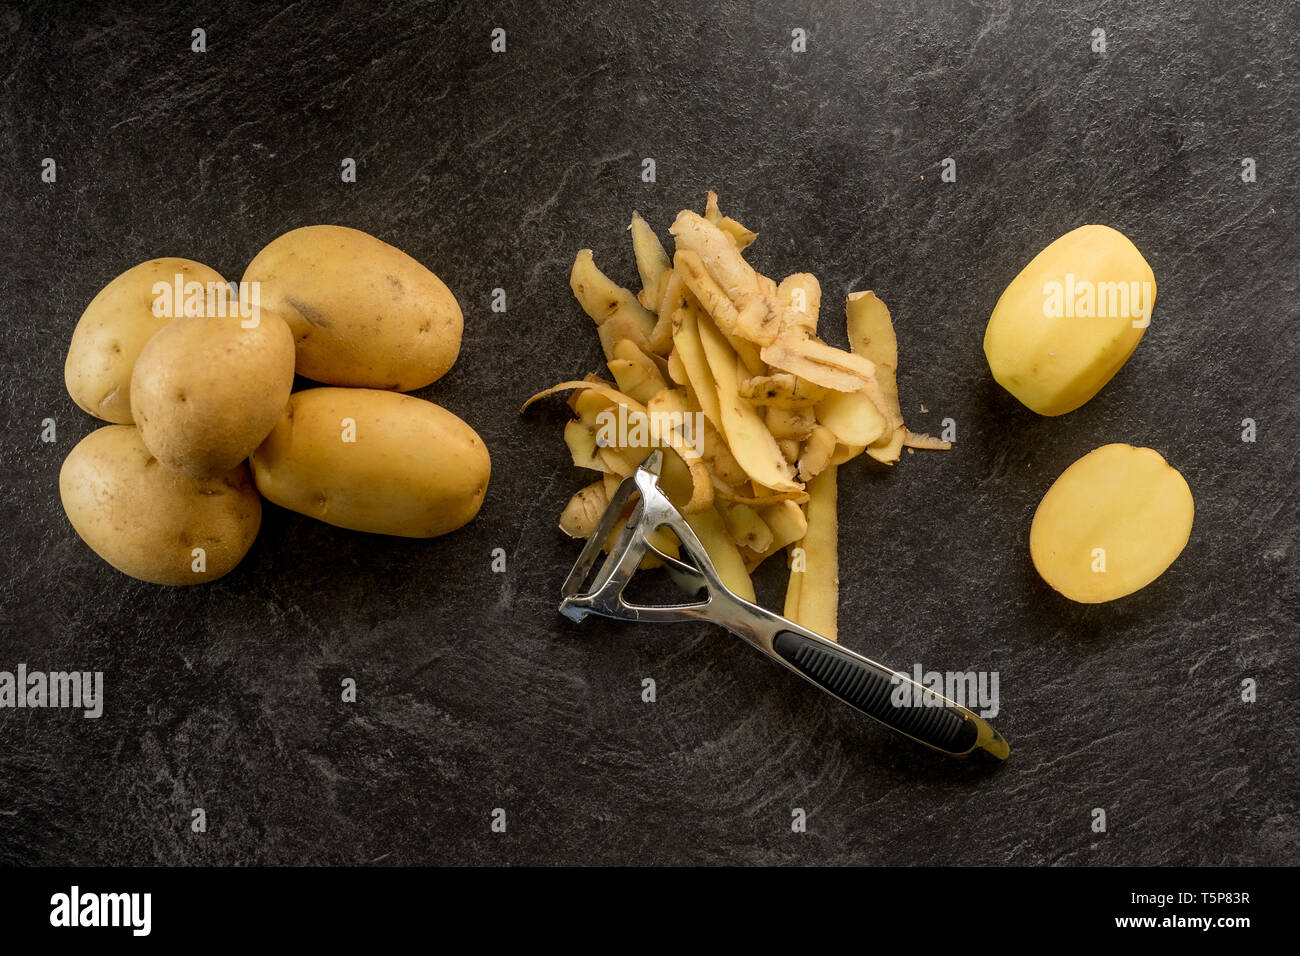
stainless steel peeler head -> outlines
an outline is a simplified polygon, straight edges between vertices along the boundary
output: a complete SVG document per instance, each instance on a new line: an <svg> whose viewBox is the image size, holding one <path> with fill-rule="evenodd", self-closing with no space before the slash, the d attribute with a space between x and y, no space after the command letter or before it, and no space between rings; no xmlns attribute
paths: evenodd
<svg viewBox="0 0 1300 956"><path fill-rule="evenodd" d="M684 518L658 486L664 453L657 449L649 454L636 471L619 485L599 523L563 584L560 612L578 622L590 614L628 621L682 621L707 617L717 587L725 590L704 548ZM701 600L676 604L654 605L633 604L622 594L647 552L661 560L673 581L687 594L705 594ZM648 536L663 526L674 532L695 566L680 561L656 548ZM637 496L625 524L593 578L592 571L612 531L625 514L633 495Z"/></svg>

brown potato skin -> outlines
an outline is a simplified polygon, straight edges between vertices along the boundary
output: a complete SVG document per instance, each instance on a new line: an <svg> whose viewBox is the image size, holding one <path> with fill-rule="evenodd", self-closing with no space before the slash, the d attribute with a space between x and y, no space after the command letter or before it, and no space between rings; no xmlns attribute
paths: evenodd
<svg viewBox="0 0 1300 956"><path fill-rule="evenodd" d="M247 458L268 434L287 405L293 384L295 352L292 335L285 322L276 315L263 312L254 328L243 328L240 318L181 317L172 321L148 342L136 362L131 384L131 406L145 446L167 467L194 476L211 476L229 471Z"/></svg>
<svg viewBox="0 0 1300 956"><path fill-rule="evenodd" d="M156 317L152 312L154 283L161 281L171 284L178 273L187 281L226 283L220 274L203 264L183 258L156 258L135 266L115 278L98 293L84 311L73 333L65 363L65 383L70 396L87 413L111 423L129 424L134 421L130 403L130 382L135 361L149 340L172 320L171 316Z"/></svg>
<svg viewBox="0 0 1300 956"><path fill-rule="evenodd" d="M364 232L340 226L318 225L291 230L264 247L247 267L242 282L259 282L262 309L280 315L288 324L296 341L298 374L331 385L410 391L426 386L445 375L458 357L463 329L463 314L453 294L438 277L408 254Z"/></svg>
<svg viewBox="0 0 1300 956"><path fill-rule="evenodd" d="M324 387L295 392L282 418L250 459L257 488L271 502L342 528L405 537L435 537L460 528L478 514L490 476L490 455L477 433L459 417L433 403L391 391ZM355 442L344 441L345 419L355 423Z"/></svg>
<svg viewBox="0 0 1300 956"><path fill-rule="evenodd" d="M149 453L134 426L110 425L91 433L73 449L61 467L59 486L63 508L77 533L100 557L126 575L155 584L183 586L213 581L231 571L250 549L260 527L261 503L248 471L243 464L219 476L203 478L182 475L166 468ZM192 570L194 547L206 551L206 570L201 573Z"/></svg>

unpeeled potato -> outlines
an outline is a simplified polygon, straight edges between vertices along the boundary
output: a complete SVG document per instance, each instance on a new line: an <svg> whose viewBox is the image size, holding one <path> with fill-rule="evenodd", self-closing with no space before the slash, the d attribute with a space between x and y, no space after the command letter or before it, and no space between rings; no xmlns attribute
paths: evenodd
<svg viewBox="0 0 1300 956"><path fill-rule="evenodd" d="M434 273L406 253L362 231L339 226L321 225L297 228L277 238L261 250L243 273L243 283L258 283L262 311L276 313L288 323L296 343L298 373L319 382L335 385L410 391L427 386L448 372L458 355L463 331L463 314L453 294Z"/></svg>
<svg viewBox="0 0 1300 956"><path fill-rule="evenodd" d="M279 421L251 459L257 489L272 502L333 525L354 530L407 537L433 537L453 531L473 518L482 504L491 471L488 451L477 433L456 415L433 403L395 392L368 389L316 388L295 392Z"/></svg>
<svg viewBox="0 0 1300 956"><path fill-rule="evenodd" d="M1046 582L1066 597L1081 603L1100 603L1126 596L1148 585L1167 569L1187 545L1193 522L1194 502L1185 478L1155 450L1123 444L1110 444L1098 448L1068 467L1045 494L1034 516L1030 534L1030 551L1035 567Z"/></svg>
<svg viewBox="0 0 1300 956"><path fill-rule="evenodd" d="M261 502L243 463L219 475L201 478L183 475L166 468L151 455L133 425L109 425L90 434L71 450L60 471L59 486L63 508L77 533L100 557L126 575L151 583L169 585L199 584L219 578L233 569L250 549L261 523Z"/></svg>
<svg viewBox="0 0 1300 956"><path fill-rule="evenodd" d="M65 384L72 399L86 412L108 422L127 425L134 421L130 400L131 377L136 360L148 341L178 315L187 314L184 303L173 303L170 313L159 307L159 289L174 288L178 275L182 286L197 282L206 289L227 284L220 274L201 263L181 258L157 258L137 265L113 279L89 302L74 331L65 363Z"/></svg>
<svg viewBox="0 0 1300 956"><path fill-rule="evenodd" d="M294 341L285 321L267 312L250 329L238 318L180 317L150 339L137 360L131 382L131 406L144 443L158 460L176 471L201 476L222 473L241 463L255 450L276 423L288 402L294 378Z"/></svg>

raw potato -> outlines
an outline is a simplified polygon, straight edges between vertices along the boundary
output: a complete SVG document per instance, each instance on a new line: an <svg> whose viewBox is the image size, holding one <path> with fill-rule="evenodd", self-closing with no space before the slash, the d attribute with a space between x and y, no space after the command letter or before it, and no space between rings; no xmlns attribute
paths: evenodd
<svg viewBox="0 0 1300 956"><path fill-rule="evenodd" d="M1153 271L1135 245L1121 233L1103 225L1086 225L1062 236L1039 253L1006 288L993 311L986 330L984 348L994 378L1026 406L1042 415L1055 416L1077 409L1100 391L1131 355L1144 334L1155 301L1156 287Z"/></svg>
<svg viewBox="0 0 1300 956"><path fill-rule="evenodd" d="M288 322L296 343L298 373L321 383L406 391L425 387L443 376L452 366L460 349L464 317L454 296L437 276L406 253L364 232L340 226L319 225L296 229L277 238L259 252L244 273L242 282L259 282L262 313L273 312Z"/></svg>
<svg viewBox="0 0 1300 956"><path fill-rule="evenodd" d="M214 580L234 569L250 548L260 527L261 503L246 467L242 464L222 474L204 478L181 475L164 467L149 453L134 426L110 425L91 433L72 449L61 469L59 484L62 505L77 534L104 560L127 575L156 585L192 585Z"/></svg>
<svg viewBox="0 0 1300 956"><path fill-rule="evenodd" d="M253 474L259 491L271 502L342 528L405 537L432 537L456 530L473 518L481 506L490 476L490 461L487 449L472 428L450 412L430 402L389 391L341 388L315 388L295 393L274 429L252 456Z"/></svg>
<svg viewBox="0 0 1300 956"><path fill-rule="evenodd" d="M222 473L241 463L255 450L276 423L288 402L294 378L294 341L286 323L273 313L263 312L253 328L244 328L240 318L177 318L155 335L140 353L131 382L131 403L144 444L167 467L188 474L202 476Z"/></svg>
<svg viewBox="0 0 1300 956"><path fill-rule="evenodd" d="M1111 444L1098 448L1068 467L1046 493L1035 514L1030 533L1030 551L1035 567L1047 583L1066 597L1081 603L1099 603L1123 597L1145 587L1166 570L1186 546L1193 523L1194 501L1184 477L1155 450L1123 444Z"/></svg>
<svg viewBox="0 0 1300 956"><path fill-rule="evenodd" d="M132 371L138 356L149 340L173 319L173 314L155 315L153 309L158 296L154 291L155 284L160 282L174 288L176 275L181 275L183 283L227 285L221 275L203 264L184 258L158 258L139 264L116 277L95 296L81 317L74 331L65 363L65 383L70 396L86 412L100 419L117 424L131 424L134 420L129 399Z"/></svg>

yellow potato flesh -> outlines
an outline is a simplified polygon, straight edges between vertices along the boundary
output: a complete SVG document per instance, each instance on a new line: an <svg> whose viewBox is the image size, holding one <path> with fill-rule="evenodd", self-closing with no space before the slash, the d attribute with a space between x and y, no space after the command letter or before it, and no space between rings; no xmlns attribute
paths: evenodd
<svg viewBox="0 0 1300 956"><path fill-rule="evenodd" d="M837 640L839 574L838 557L837 467L831 465L808 483L807 530L799 545L803 550L804 567L802 573L791 572L791 586L795 592L792 609L790 592L787 592L786 615L799 624L831 640Z"/></svg>
<svg viewBox="0 0 1300 956"><path fill-rule="evenodd" d="M1140 252L1122 233L1102 225L1085 225L1061 237L1041 251L1008 286L997 303L986 329L984 348L994 378L1026 406L1039 414L1054 416L1070 412L1090 400L1112 378L1136 348L1148 323L1156 292L1154 274Z"/></svg>
<svg viewBox="0 0 1300 956"><path fill-rule="evenodd" d="M721 422L720 430L726 437L733 455L752 479L775 491L798 491L803 489L794 481L794 471L785 460L754 406L739 397L739 383L735 357L718 329L708 319L699 322L700 337L717 389Z"/></svg>
<svg viewBox="0 0 1300 956"><path fill-rule="evenodd" d="M1030 533L1030 550L1034 565L1045 581L1066 597L1081 603L1103 603L1132 593L1152 582L1169 567L1186 546L1193 522L1194 502L1186 480L1156 451L1124 444L1110 444L1092 451L1065 470L1044 496L1034 517Z"/></svg>
<svg viewBox="0 0 1300 956"><path fill-rule="evenodd" d="M890 425L866 392L833 392L817 407L818 420L828 428L842 444L868 446L890 431Z"/></svg>

